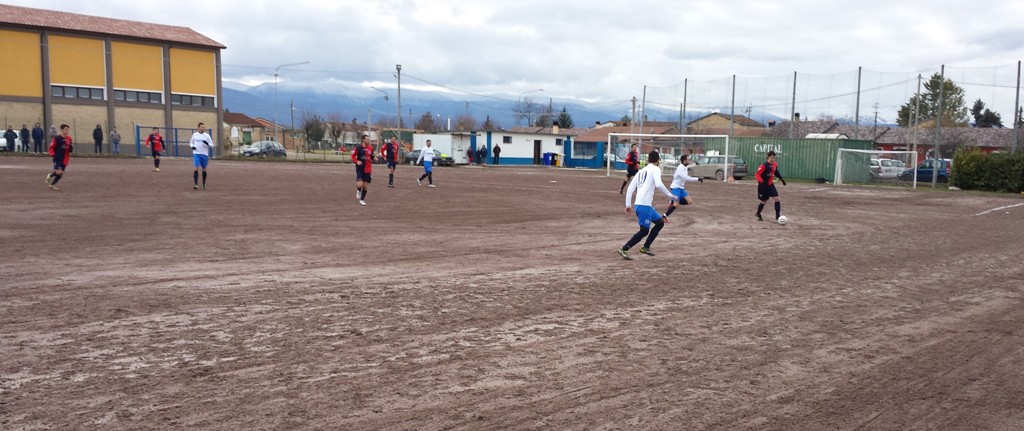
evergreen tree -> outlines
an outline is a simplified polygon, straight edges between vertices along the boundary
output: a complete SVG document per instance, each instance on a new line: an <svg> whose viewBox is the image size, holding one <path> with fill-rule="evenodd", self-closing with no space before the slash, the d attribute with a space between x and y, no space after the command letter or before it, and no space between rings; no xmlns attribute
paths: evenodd
<svg viewBox="0 0 1024 431"><path fill-rule="evenodd" d="M904 127L911 126L914 120L914 111L918 106L918 101L920 97L920 112L916 119L918 123L934 119L938 116L940 88L942 92L942 124L951 126L966 122L968 111L964 98L964 90L958 86L950 79L943 80L941 74L935 73L929 80L924 83L925 91L919 95L915 93L898 111L897 123Z"/></svg>
<svg viewBox="0 0 1024 431"><path fill-rule="evenodd" d="M575 125L571 116L563 105L563 109L559 115L556 121L557 125L561 128L571 128Z"/></svg>

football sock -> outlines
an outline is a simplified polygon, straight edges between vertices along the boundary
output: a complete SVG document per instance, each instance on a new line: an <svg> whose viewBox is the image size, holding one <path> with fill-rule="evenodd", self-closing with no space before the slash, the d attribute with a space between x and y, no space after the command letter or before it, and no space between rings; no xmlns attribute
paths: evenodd
<svg viewBox="0 0 1024 431"><path fill-rule="evenodd" d="M205 185L207 181L207 172L205 171L202 172L202 176L203 184Z"/></svg>
<svg viewBox="0 0 1024 431"><path fill-rule="evenodd" d="M389 185L393 184L393 174L389 174L389 179L388 183Z"/></svg>
<svg viewBox="0 0 1024 431"><path fill-rule="evenodd" d="M627 181L624 181L622 185L621 187L620 185L620 194L623 193L624 189L627 184Z"/></svg>
<svg viewBox="0 0 1024 431"><path fill-rule="evenodd" d="M757 210L756 215L760 216L763 209L765 205L764 203L760 203Z"/></svg>
<svg viewBox="0 0 1024 431"><path fill-rule="evenodd" d="M194 184L197 185L198 185L198 172L196 171L195 170L193 174Z"/></svg>
<svg viewBox="0 0 1024 431"><path fill-rule="evenodd" d="M160 159L156 159L154 160L155 168L159 168L160 166Z"/></svg>
<svg viewBox="0 0 1024 431"><path fill-rule="evenodd" d="M651 230L650 234L645 242L644 247L649 249L661 230L664 226L664 221L660 219L659 220L652 222L656 225Z"/></svg>
<svg viewBox="0 0 1024 431"><path fill-rule="evenodd" d="M427 177L427 174L423 174L419 179L419 181L421 181Z"/></svg>
<svg viewBox="0 0 1024 431"><path fill-rule="evenodd" d="M780 216L781 208L781 202L775 202L774 206L777 220Z"/></svg>
<svg viewBox="0 0 1024 431"><path fill-rule="evenodd" d="M671 214L676 208L676 206L674 205L670 205L668 209L665 213L665 216L667 216Z"/></svg>
<svg viewBox="0 0 1024 431"><path fill-rule="evenodd" d="M55 185L59 182L62 177L62 174L54 174L53 177L51 184L51 185Z"/></svg>
<svg viewBox="0 0 1024 431"><path fill-rule="evenodd" d="M365 200L368 190L365 188L361 190L361 199L359 200Z"/></svg>
<svg viewBox="0 0 1024 431"><path fill-rule="evenodd" d="M645 227L641 227L639 231L621 248L624 250L628 250L635 245L646 236L650 232L650 228Z"/></svg>
<svg viewBox="0 0 1024 431"><path fill-rule="evenodd" d="M426 176L428 177L429 184L432 184L432 173L430 173Z"/></svg>

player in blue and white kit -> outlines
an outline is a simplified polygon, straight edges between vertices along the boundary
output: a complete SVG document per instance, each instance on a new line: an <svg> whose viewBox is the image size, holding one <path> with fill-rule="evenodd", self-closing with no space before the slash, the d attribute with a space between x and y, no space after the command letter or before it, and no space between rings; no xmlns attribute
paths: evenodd
<svg viewBox="0 0 1024 431"><path fill-rule="evenodd" d="M695 181L703 183L703 179L689 176L688 171L688 155L685 154L680 157L680 163L677 167L674 173L671 185L671 191L675 199L669 203L669 207L664 216L667 222L667 218L675 209L681 205L688 205L693 203L693 200L685 189L685 183L689 181Z"/></svg>
<svg viewBox="0 0 1024 431"><path fill-rule="evenodd" d="M675 196L666 188L661 179L660 158L658 151L651 151L648 156L648 164L634 176L629 185L625 202L625 213L629 214L633 206L630 199L636 191L635 205L637 217L640 229L628 242L617 251L624 259L633 260L627 251L645 237L648 238L640 249L640 253L655 256L650 247L664 225L661 214L657 212L653 206L654 191L658 190L675 202Z"/></svg>
<svg viewBox="0 0 1024 431"><path fill-rule="evenodd" d="M199 185L198 181L200 168L202 171L202 188L206 190L207 168L213 145L212 137L206 131L204 123L198 123L198 131L194 132L190 140L190 146L193 152L194 172L193 177L194 181L194 185L193 189L199 189Z"/></svg>
<svg viewBox="0 0 1024 431"><path fill-rule="evenodd" d="M417 181L418 186L422 186L422 179L428 179L429 183L429 188L436 188L432 181L432 167L434 156L431 139L426 141L426 147L422 149L416 163L423 162L424 173Z"/></svg>

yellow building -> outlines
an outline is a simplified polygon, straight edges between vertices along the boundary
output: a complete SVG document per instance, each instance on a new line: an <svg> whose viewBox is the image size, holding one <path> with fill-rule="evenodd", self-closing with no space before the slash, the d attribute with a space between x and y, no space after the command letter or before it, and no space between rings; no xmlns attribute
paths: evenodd
<svg viewBox="0 0 1024 431"><path fill-rule="evenodd" d="M0 4L0 97L0 117L4 123L19 128L26 123L30 129L38 121L46 130L52 125L69 124L76 144L92 144L93 131L98 124L104 132L104 150L108 149L109 133L115 126L122 137L122 154L132 154L138 128L143 140L153 127L159 127L167 140L186 146L192 131L200 121L207 125L216 142L223 142L218 125L222 124L221 51L225 46L189 28L68 13Z"/></svg>

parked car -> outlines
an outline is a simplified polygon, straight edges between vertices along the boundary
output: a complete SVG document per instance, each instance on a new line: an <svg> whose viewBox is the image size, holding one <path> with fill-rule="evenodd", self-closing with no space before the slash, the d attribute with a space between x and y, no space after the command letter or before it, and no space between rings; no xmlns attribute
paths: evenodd
<svg viewBox="0 0 1024 431"><path fill-rule="evenodd" d="M729 160L728 169L734 179L740 180L748 174L748 168L746 162L740 157L733 155L726 156L720 155L713 155L694 158L689 170L691 175L695 177L706 178L713 178L717 180L725 180L725 174L723 167L726 160Z"/></svg>
<svg viewBox="0 0 1024 431"><path fill-rule="evenodd" d="M892 159L870 159L870 164L869 168L872 179L894 179L899 175L901 171Z"/></svg>
<svg viewBox="0 0 1024 431"><path fill-rule="evenodd" d="M917 171L917 182L931 182L933 175L937 175L937 182L944 183L948 181L953 168L951 159L927 159L920 164L915 168L907 169L900 174L899 178L905 181L909 181L913 180L915 170Z"/></svg>
<svg viewBox="0 0 1024 431"><path fill-rule="evenodd" d="M287 151L279 142L271 141L257 141L246 147L242 147L241 151L241 155L247 157L260 157L264 158L269 157L287 157Z"/></svg>
<svg viewBox="0 0 1024 431"><path fill-rule="evenodd" d="M435 156L433 161L434 166L454 166L454 159L449 155L441 152L437 150L433 150ZM422 162L418 161L421 150L415 150L406 154L406 160L417 165L422 165Z"/></svg>

